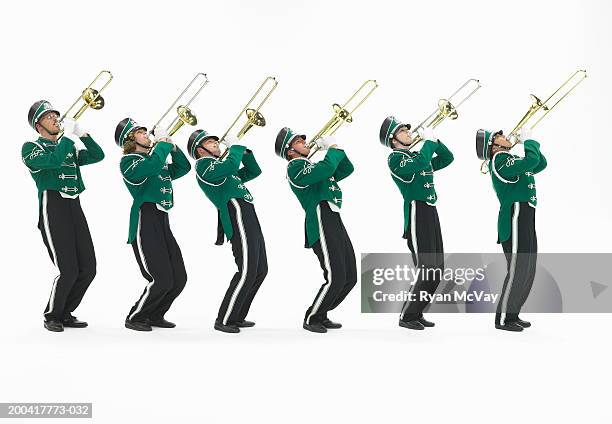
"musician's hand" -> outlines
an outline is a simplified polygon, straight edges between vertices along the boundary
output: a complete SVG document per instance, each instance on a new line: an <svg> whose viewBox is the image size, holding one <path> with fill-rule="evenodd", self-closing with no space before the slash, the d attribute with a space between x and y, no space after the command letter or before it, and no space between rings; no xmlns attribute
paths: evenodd
<svg viewBox="0 0 612 424"><path fill-rule="evenodd" d="M532 139L532 132L530 128L524 127L520 129L519 140L521 143L527 140Z"/></svg>

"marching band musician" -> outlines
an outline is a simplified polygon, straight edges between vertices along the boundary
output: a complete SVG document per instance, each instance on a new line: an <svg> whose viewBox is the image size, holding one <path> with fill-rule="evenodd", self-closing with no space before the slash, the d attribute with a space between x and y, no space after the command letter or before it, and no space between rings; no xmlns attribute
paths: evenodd
<svg viewBox="0 0 612 424"><path fill-rule="evenodd" d="M226 156L222 159L218 137L210 134L204 130L200 129L193 132L189 138L187 148L191 157L196 160L195 165L197 182L206 196L218 210L217 239L215 244L222 245L225 237L230 241L235 261L238 269L232 278L220 307L214 326L216 330L228 333L239 333L241 328L253 327L255 323L246 319L252 302L267 274L268 269L265 242L253 202L253 198L245 183L254 179L262 173L252 151L239 143L235 136L228 135L223 142L229 149Z"/></svg>
<svg viewBox="0 0 612 424"><path fill-rule="evenodd" d="M275 153L287 161L287 178L291 189L305 211L305 248L312 248L318 259L324 274L325 282L319 290L312 304L306 311L303 328L311 332L326 333L328 329L341 329L341 324L331 321L328 317L328 312L336 308L346 297L357 282L357 272L355 254L351 241L341 218L340 211L342 204L342 190L337 183L352 174L354 168L344 151L338 147L331 136L323 136L317 140L318 148L327 151L324 160L314 163L308 159L311 149L304 135L297 134L289 128L285 127L278 133L275 144Z"/></svg>
<svg viewBox="0 0 612 424"><path fill-rule="evenodd" d="M535 227L535 209L537 204L536 187L534 175L545 169L547 164L538 142L532 139L531 130L524 127L520 130L518 142L524 144L525 156L521 157L513 154L509 151L513 144L501 131L492 132L481 129L477 131L476 139L477 153L481 159L490 160L491 180L500 204L498 219L498 238L497 243L501 243L507 262L507 271L495 317L495 327L502 330L519 332L531 326L530 322L519 319L519 313L528 297L535 277L537 256L537 239Z"/></svg>
<svg viewBox="0 0 612 424"><path fill-rule="evenodd" d="M87 327L88 323L79 320L71 314L79 305L96 274L96 263L95 252L88 225L80 204L80 195L85 189L79 167L99 162L105 157L101 148L86 131L82 129L75 120L67 118L63 120L63 136L59 118L60 114L45 99L32 104L28 114L28 122L39 135L37 140L24 143L22 150L22 159L37 186L39 202L39 221L38 226L49 255L59 274L54 280L49 298L44 313L44 327L51 332L61 332L66 327L80 328ZM74 144L78 137L84 145L86 149L78 149Z"/></svg>
<svg viewBox="0 0 612 424"><path fill-rule="evenodd" d="M140 298L131 309L125 321L125 328L137 331L151 331L153 327L174 328L175 324L165 319L165 315L186 284L187 276L180 248L170 229L168 213L174 204L172 181L184 176L191 168L189 161L181 150L171 140L163 128L155 128L154 136L155 142L154 146L145 129L130 118L126 118L117 125L115 133L115 141L123 151L120 168L124 182L133 199L130 216L128 243L132 245L134 253L142 274L148 283ZM169 154L173 163L166 163Z"/></svg>
<svg viewBox="0 0 612 424"><path fill-rule="evenodd" d="M422 330L426 327L432 327L436 324L423 318L423 310L428 306L428 301L421 298L421 292L426 292L430 295L436 292L444 267L444 255L442 235L436 206L437 198L433 179L434 173L448 166L454 160L453 155L445 145L436 138L431 128L423 128L419 134L424 143L419 152L409 150L415 144L410 132L411 124L404 124L391 115L383 121L378 138L383 145L392 149L388 157L388 166L393 180L402 194L404 201L404 215L403 236L407 241L415 266L424 269L411 289L411 299L406 300L402 308L399 321L401 327L414 330Z"/></svg>

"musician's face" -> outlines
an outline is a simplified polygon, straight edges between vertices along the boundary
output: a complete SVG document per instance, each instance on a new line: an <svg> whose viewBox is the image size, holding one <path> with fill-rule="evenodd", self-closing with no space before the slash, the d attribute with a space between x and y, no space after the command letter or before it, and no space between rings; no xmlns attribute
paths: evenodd
<svg viewBox="0 0 612 424"><path fill-rule="evenodd" d="M209 138L202 143L203 148L204 147L215 156L220 156L221 152L220 146L218 141L212 138ZM203 152L206 153L206 151Z"/></svg>
<svg viewBox="0 0 612 424"><path fill-rule="evenodd" d="M309 155L311 150L306 143L305 139L301 137L296 137L294 141L292 143L291 148L303 155Z"/></svg>
<svg viewBox="0 0 612 424"><path fill-rule="evenodd" d="M147 132L145 129L142 128L137 130L134 133L134 139L137 144L144 146L149 146L151 145L151 141Z"/></svg>
<svg viewBox="0 0 612 424"><path fill-rule="evenodd" d="M57 135L60 131L59 116L56 112L50 111L41 116L36 124L39 125L48 133L52 135Z"/></svg>
<svg viewBox="0 0 612 424"><path fill-rule="evenodd" d="M508 148L512 146L512 143L507 139L505 135L501 134L494 137L493 143L498 145L504 147Z"/></svg>
<svg viewBox="0 0 612 424"><path fill-rule="evenodd" d="M410 131L405 127L403 127L396 131L394 138L401 142L401 143L405 145L409 145L412 144L412 138L410 134Z"/></svg>

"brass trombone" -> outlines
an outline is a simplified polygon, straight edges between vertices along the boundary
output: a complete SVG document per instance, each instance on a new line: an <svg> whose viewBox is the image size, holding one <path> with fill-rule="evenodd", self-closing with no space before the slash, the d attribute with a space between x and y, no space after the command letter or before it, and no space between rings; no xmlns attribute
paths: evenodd
<svg viewBox="0 0 612 424"><path fill-rule="evenodd" d="M262 83L247 103L242 109L221 138L220 142L224 141L226 137L236 125L241 117L245 114L247 119L237 134L236 137L240 139L254 126L263 127L266 125L266 121L263 115L260 111L261 108L276 88L278 84L277 80L273 77L269 76ZM256 108L252 108L252 105L259 94L268 85L267 91L264 91L265 95L259 103ZM228 154L229 149L226 149L220 157L221 160Z"/></svg>
<svg viewBox="0 0 612 424"><path fill-rule="evenodd" d="M543 101L533 94L530 95L532 99L532 104L527 112L519 121L509 134L508 139L517 139L512 145L513 148L518 142L518 134L523 127L526 126L529 121L541 111L545 112L529 127L532 129L549 113L587 77L587 73L586 70L577 70L556 90L545 100ZM560 91L564 88L572 83L571 82L575 83L565 92ZM558 99L554 97L558 95Z"/></svg>
<svg viewBox="0 0 612 424"><path fill-rule="evenodd" d="M460 87L446 99L440 99L436 109L411 131L411 136L413 143L409 148L409 150L416 146L422 140L420 135L418 135L418 130L424 128L435 128L447 118L451 120L457 119L459 115L457 109L477 91L482 87L478 79L469 79ZM460 94L468 86L468 91L465 95L455 102L454 98Z"/></svg>
<svg viewBox="0 0 612 424"><path fill-rule="evenodd" d="M377 80L366 80L352 95L342 106L337 103L333 104L333 110L334 114L330 120L320 129L307 144L311 151L308 157L310 159L319 149L316 143L322 136L333 135L345 122L350 123L354 120L352 114L364 103L378 86ZM359 95L363 96L360 100ZM352 102L357 104L351 105ZM359 98L359 101L354 100Z"/></svg>
<svg viewBox="0 0 612 424"><path fill-rule="evenodd" d="M204 73L197 73L191 81L179 95L153 127L150 132L150 135L154 133L155 128L159 126L166 117L174 108L178 104L180 105L176 108L177 115L166 128L169 136L173 135L185 124L193 126L197 124L197 118L189 106L202 90L209 82L207 75ZM194 94L190 97L186 103L179 104L179 102L194 84L198 87Z"/></svg>
<svg viewBox="0 0 612 424"><path fill-rule="evenodd" d="M109 85L113 78L113 76L110 71L102 70L82 92L68 109L60 118L59 123L61 124L63 121L77 105L81 101L83 102L71 119L78 120L88 108L96 110L102 109L105 105L105 101L101 94L104 89ZM100 80L104 80L106 77L106 80L100 88L94 88L94 85ZM62 130L58 138L63 134Z"/></svg>
<svg viewBox="0 0 612 424"><path fill-rule="evenodd" d="M588 76L586 70L577 70L564 82L547 98L543 101L535 95L531 94L532 103L527 111L510 132L507 137L510 140L515 140L509 149L511 149L520 142L518 135L521 129L527 125L539 112L543 112L529 128L532 129L537 126L542 119L546 116L562 101ZM487 165L489 160L485 159L481 164L480 171L484 174L488 173ZM562 91L566 86L571 86L566 91Z"/></svg>

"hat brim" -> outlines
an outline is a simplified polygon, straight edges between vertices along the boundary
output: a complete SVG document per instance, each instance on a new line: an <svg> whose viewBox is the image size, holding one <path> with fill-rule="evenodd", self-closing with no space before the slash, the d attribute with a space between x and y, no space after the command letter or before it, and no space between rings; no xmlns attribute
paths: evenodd
<svg viewBox="0 0 612 424"><path fill-rule="evenodd" d="M306 135L302 134L298 134L294 135L291 139L288 144L289 144L293 143L296 139L296 138L300 137L304 139L305 141L306 139Z"/></svg>
<svg viewBox="0 0 612 424"><path fill-rule="evenodd" d="M211 139L213 139L218 142L220 141L220 138L216 136L212 135L208 135L200 140L199 143L201 143Z"/></svg>
<svg viewBox="0 0 612 424"><path fill-rule="evenodd" d="M405 128L409 131L411 128L411 124L400 124L394 131L393 136L395 136L395 135L400 129Z"/></svg>

